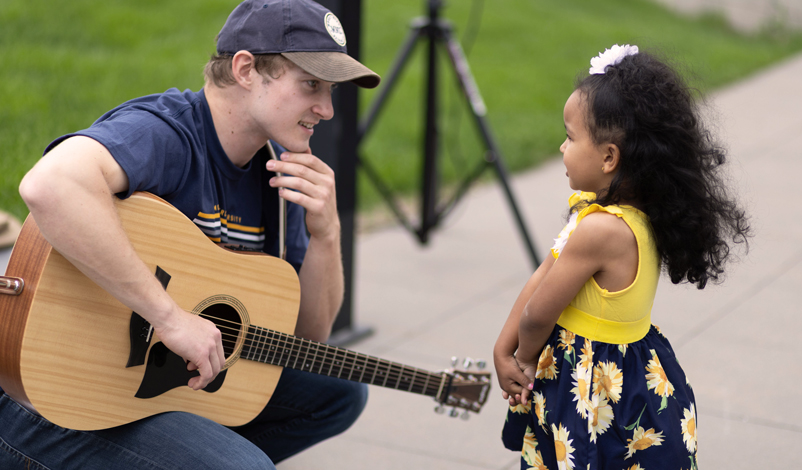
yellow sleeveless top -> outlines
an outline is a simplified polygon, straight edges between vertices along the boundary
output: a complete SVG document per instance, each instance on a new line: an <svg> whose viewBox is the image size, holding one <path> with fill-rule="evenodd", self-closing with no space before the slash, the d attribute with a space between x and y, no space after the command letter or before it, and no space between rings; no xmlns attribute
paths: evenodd
<svg viewBox="0 0 802 470"><path fill-rule="evenodd" d="M596 212L606 212L622 218L634 233L638 248L638 265L635 279L632 284L620 291L610 292L600 287L592 276L583 286L571 302L563 311L557 322L563 328L591 340L614 344L625 344L641 340L648 332L651 325L651 311L660 274L660 261L654 241L648 216L636 208L629 206L613 206L603 207L595 203L573 214L571 220L561 233L552 250L552 255L557 259L562 248L575 227L587 215ZM571 207L583 200L590 200L596 197L593 193L574 194L568 199Z"/></svg>

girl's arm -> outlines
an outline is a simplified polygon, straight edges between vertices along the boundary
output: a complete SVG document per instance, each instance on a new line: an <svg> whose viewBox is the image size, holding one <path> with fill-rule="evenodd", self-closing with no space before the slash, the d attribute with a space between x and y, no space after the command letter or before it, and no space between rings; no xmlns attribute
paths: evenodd
<svg viewBox="0 0 802 470"><path fill-rule="evenodd" d="M518 348L518 331L521 314L527 302L553 264L555 260L550 254L546 260L542 263L529 279L516 300L497 340L494 349L494 361L497 378L502 389L502 395L505 399L509 399L511 405L515 405L520 399L523 389L529 382L519 366L515 358L515 353Z"/></svg>
<svg viewBox="0 0 802 470"><path fill-rule="evenodd" d="M606 213L593 213L584 218L574 231L560 254L559 260L545 274L542 280L524 306L518 327L518 350L516 356L517 361L529 381L528 385L534 382L539 356L561 313L588 280L594 276L601 287L611 291L624 289L633 282L637 271L637 244L633 233L622 219ZM525 404L529 391L528 387L522 391L521 402Z"/></svg>

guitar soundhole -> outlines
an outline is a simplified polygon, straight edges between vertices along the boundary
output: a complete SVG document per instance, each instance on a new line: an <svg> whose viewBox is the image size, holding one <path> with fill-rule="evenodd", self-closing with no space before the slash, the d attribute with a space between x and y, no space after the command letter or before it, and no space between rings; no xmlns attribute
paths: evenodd
<svg viewBox="0 0 802 470"><path fill-rule="evenodd" d="M205 308L200 315L205 318L213 322L221 332L224 352L227 359L233 354L236 349L237 342L241 326L239 315L236 309L229 305L225 304L214 304Z"/></svg>
<svg viewBox="0 0 802 470"><path fill-rule="evenodd" d="M237 299L229 295L220 294L209 297L196 306L193 310L201 316L213 322L221 332L223 349L226 359L225 368L230 367L238 359L243 343L241 339L245 338L250 319L244 305Z"/></svg>

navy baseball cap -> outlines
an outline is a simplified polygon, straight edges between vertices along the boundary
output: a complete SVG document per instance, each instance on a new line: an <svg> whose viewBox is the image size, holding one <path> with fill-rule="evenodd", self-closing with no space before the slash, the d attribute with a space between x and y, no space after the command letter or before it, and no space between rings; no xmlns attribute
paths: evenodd
<svg viewBox="0 0 802 470"><path fill-rule="evenodd" d="M218 36L217 43L217 53L221 55L232 55L241 50L256 54L280 54L310 74L325 81L336 82L351 81L364 88L373 88L379 85L380 76L347 54L345 33L340 22L335 15L321 5L308 0L246 0L237 6L228 18Z"/></svg>

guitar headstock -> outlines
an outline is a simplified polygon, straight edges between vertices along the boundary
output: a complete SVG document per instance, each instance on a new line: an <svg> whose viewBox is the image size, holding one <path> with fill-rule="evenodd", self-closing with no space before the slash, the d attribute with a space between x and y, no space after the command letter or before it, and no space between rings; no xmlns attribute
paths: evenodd
<svg viewBox="0 0 802 470"><path fill-rule="evenodd" d="M468 418L470 412L478 413L486 401L491 387L491 373L487 372L464 370L451 370L442 373L449 378L435 400L441 403L435 409L439 414L445 411L444 405L453 407L449 415L455 417L459 415L457 408L467 410L461 415L464 419ZM467 359L464 363L466 369L472 364L473 360ZM484 368L484 361L478 361L480 369Z"/></svg>

